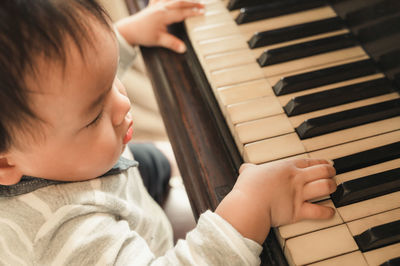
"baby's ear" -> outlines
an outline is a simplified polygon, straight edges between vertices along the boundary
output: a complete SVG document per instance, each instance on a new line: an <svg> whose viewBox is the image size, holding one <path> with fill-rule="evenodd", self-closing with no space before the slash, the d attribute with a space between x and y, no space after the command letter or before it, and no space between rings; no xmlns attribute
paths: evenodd
<svg viewBox="0 0 400 266"><path fill-rule="evenodd" d="M11 185L15 184L19 182L23 175L15 165L10 165L8 157L4 154L0 154L0 185Z"/></svg>

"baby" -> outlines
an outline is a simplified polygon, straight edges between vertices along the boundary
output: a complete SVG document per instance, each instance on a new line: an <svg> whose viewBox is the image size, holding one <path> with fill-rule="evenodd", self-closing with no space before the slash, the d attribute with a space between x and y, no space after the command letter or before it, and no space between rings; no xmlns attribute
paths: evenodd
<svg viewBox="0 0 400 266"><path fill-rule="evenodd" d="M5 0L0 6L0 243L0 264L9 265L258 265L261 246L271 227L306 219L323 219L332 217L334 211L330 208L312 204L307 201L331 193L337 188L334 180L335 170L327 160L305 159L288 160L262 165L244 164L234 187L214 212L208 211L201 215L195 228L174 246L170 224L162 210L149 195L144 187L135 161L120 157L132 135L132 118L129 114L130 104L123 86L117 77L119 54L129 54L127 45L161 45L183 53L185 48L182 42L166 32L166 25L202 13L203 4L182 0L158 1L136 15L118 22L115 30L101 7L93 0L63 0L19 1ZM127 67L132 57L121 57L120 65Z"/></svg>

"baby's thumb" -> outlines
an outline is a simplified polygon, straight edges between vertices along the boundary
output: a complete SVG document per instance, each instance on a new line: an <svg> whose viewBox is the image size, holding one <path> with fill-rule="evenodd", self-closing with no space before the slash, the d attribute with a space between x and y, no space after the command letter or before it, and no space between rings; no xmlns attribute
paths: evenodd
<svg viewBox="0 0 400 266"><path fill-rule="evenodd" d="M336 211L332 208L327 206L322 206L320 205L307 202L304 202L301 208L299 215L300 220L307 219L328 219L333 217Z"/></svg>
<svg viewBox="0 0 400 266"><path fill-rule="evenodd" d="M164 33L160 36L158 45L172 50L178 53L184 53L186 50L186 46L183 41L182 41L176 37L168 33Z"/></svg>
<svg viewBox="0 0 400 266"><path fill-rule="evenodd" d="M239 170L239 174L241 174L245 169L255 166L254 164L248 163L244 163L240 166Z"/></svg>

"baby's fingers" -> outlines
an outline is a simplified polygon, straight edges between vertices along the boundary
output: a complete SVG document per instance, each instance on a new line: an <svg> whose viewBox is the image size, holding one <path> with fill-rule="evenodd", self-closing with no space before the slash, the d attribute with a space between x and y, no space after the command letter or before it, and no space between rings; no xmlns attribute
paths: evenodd
<svg viewBox="0 0 400 266"><path fill-rule="evenodd" d="M190 9L188 8L195 9L204 9L204 4L197 2L190 1L186 0L173 0L166 3L166 7L170 10L177 9Z"/></svg>
<svg viewBox="0 0 400 266"><path fill-rule="evenodd" d="M304 183L312 182L319 179L326 179L331 178L335 176L336 172L335 168L332 165L328 164L319 164L304 168L302 169L304 176L305 174L305 178Z"/></svg>
<svg viewBox="0 0 400 266"><path fill-rule="evenodd" d="M298 158L300 159L295 159L294 162L296 166L296 167L301 168L305 168L310 167L315 165L324 164L332 164L332 162L324 159L306 158Z"/></svg>
<svg viewBox="0 0 400 266"><path fill-rule="evenodd" d="M239 174L240 174L246 169L253 167L255 167L255 164L248 163L244 163L240 166L239 170Z"/></svg>
<svg viewBox="0 0 400 266"><path fill-rule="evenodd" d="M299 220L308 219L328 219L334 216L335 210L330 207L313 204L308 202L304 202L302 206L298 216Z"/></svg>
<svg viewBox="0 0 400 266"><path fill-rule="evenodd" d="M158 41L158 45L172 50L178 53L184 53L186 50L186 46L183 41L176 37L171 34L167 33L162 33L159 38Z"/></svg>
<svg viewBox="0 0 400 266"><path fill-rule="evenodd" d="M204 13L204 5L199 3L196 3L188 1L176 0L178 1L172 1L167 4L166 8L169 12L168 13L168 21L167 23L169 24L182 21L187 18L193 16L200 15Z"/></svg>
<svg viewBox="0 0 400 266"><path fill-rule="evenodd" d="M337 186L335 181L332 179L322 179L307 183L304 186L303 190L303 194L304 200L309 200L317 198L328 195L334 192L335 191Z"/></svg>

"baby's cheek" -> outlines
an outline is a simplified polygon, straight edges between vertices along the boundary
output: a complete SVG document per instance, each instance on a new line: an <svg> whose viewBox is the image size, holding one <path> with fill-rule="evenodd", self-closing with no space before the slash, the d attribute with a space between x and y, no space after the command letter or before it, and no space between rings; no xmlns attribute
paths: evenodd
<svg viewBox="0 0 400 266"><path fill-rule="evenodd" d="M115 161L116 156L117 158L119 157L122 144L122 140L118 141L118 137L116 135L114 131L111 127L107 128L103 128L103 134L97 138L96 143L93 144L95 148L94 152L97 153L93 156L97 156L97 160L102 161L102 163L104 163L108 164L109 161Z"/></svg>
<svg viewBox="0 0 400 266"><path fill-rule="evenodd" d="M127 91L125 87L122 83L117 77L116 80L114 82L113 86L116 86L120 93L126 96L128 96L127 93Z"/></svg>

